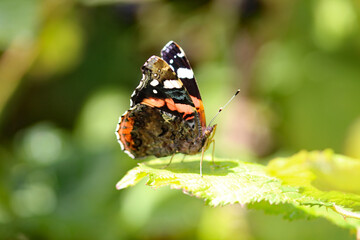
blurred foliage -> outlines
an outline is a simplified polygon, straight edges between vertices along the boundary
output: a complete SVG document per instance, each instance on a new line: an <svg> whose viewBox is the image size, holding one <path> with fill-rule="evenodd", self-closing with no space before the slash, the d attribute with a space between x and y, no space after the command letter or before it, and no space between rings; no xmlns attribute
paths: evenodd
<svg viewBox="0 0 360 240"><path fill-rule="evenodd" d="M39 26L41 17L41 6L39 0L15 0L13 1L1 1L0 4L0 47L3 51L12 41L30 41L36 37L36 31Z"/></svg>
<svg viewBox="0 0 360 240"><path fill-rule="evenodd" d="M201 201L164 188L154 191L139 184L133 188L120 191L115 190L115 182L137 163L121 152L113 132L119 117L129 106L129 98L141 77L140 67L151 55L156 54L170 40L176 41L183 47L195 71L209 120L236 89L241 88L241 95L218 119L219 126L216 137L216 156L262 162L275 157L288 156L302 149L319 149L332 148L335 152L359 159L360 140L359 127L360 57L359 2L348 0L290 1L270 0L202 0L196 1L136 0L0 0L0 234L0 239L240 239L353 239L354 234L322 220L287 222L275 216L268 216L258 211L249 211L235 205L217 209L206 207ZM354 184L349 184L353 175L336 172L322 173L321 190L325 192L333 188L354 191ZM333 173L343 180L334 181ZM337 167L343 163L334 162Z"/></svg>

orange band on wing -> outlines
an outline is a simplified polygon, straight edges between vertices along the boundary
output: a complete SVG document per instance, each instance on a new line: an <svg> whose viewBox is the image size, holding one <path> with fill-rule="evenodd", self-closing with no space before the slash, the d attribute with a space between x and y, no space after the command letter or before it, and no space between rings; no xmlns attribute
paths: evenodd
<svg viewBox="0 0 360 240"><path fill-rule="evenodd" d="M195 110L193 106L187 104L175 103L173 99L169 98L163 99L150 98L146 98L140 103L146 105L153 107L157 107L160 108L166 105L167 108L172 111L176 111L184 114L183 115L183 116L187 115L191 115ZM203 106L201 102L196 97L197 103L202 109L202 113L203 113ZM196 111L198 111L200 116L200 121L202 122L204 118L204 114L202 114L201 115L199 111L196 107ZM187 118L186 120L193 119L191 118Z"/></svg>
<svg viewBox="0 0 360 240"><path fill-rule="evenodd" d="M176 103L172 100L174 99L167 98L169 99L165 99L166 104L168 108L172 111L176 111L184 114L185 115L189 114L189 115L193 113L195 109L190 105L186 104Z"/></svg>
<svg viewBox="0 0 360 240"><path fill-rule="evenodd" d="M126 115L122 117L119 128L118 133L120 140L123 144L123 145L126 150L130 150L132 145L133 145L133 141L131 135L131 131L133 130L134 120L133 118L129 118L127 113Z"/></svg>
<svg viewBox="0 0 360 240"><path fill-rule="evenodd" d="M193 96L190 96L194 104L199 115L200 120L202 128L205 128L206 126L206 121L204 107L201 99L199 99Z"/></svg>
<svg viewBox="0 0 360 240"><path fill-rule="evenodd" d="M164 100L162 99L150 98L146 98L140 103L146 105L153 107L159 107L159 108L164 106L165 104Z"/></svg>

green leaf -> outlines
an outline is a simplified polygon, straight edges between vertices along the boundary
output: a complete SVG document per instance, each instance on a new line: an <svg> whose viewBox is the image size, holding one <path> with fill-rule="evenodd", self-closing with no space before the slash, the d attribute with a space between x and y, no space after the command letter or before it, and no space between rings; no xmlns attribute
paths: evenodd
<svg viewBox="0 0 360 240"><path fill-rule="evenodd" d="M309 208L306 206L314 206L314 204L310 204L299 199L298 202L302 205L301 208L305 211L314 216L322 216L343 227L360 227L360 195L360 160L354 159L336 154L331 150L315 151L311 152L303 151L289 158L278 158L271 161L267 167L267 172L272 176L281 179L285 185L298 188L301 194L306 198L310 197L320 202L319 207L324 206L328 208ZM334 215L332 211L327 211L329 208L338 214Z"/></svg>
<svg viewBox="0 0 360 240"><path fill-rule="evenodd" d="M204 160L203 177L199 175L199 158L190 158L182 162L179 160L174 159L172 164L168 168L163 168L168 162L158 159L139 164L139 166L129 171L125 177L116 185L118 189L126 188L135 184L143 177L148 176L149 178L147 185L156 188L169 185L171 188L180 189L189 194L204 199L209 205L214 206L236 203L244 204L266 200L271 204L286 202L292 199L294 195L298 195L296 188L283 189L279 180L266 174L264 166L257 164L242 162L231 160L217 159L216 162L220 167L212 167L210 161Z"/></svg>
<svg viewBox="0 0 360 240"><path fill-rule="evenodd" d="M143 178L148 176L147 185L155 188L166 186L176 189L180 189L185 193L205 200L208 205L215 206L238 203L243 206L247 204L249 208L261 209L268 213L281 214L288 219L324 217L342 227L353 228L360 227L360 214L356 213L360 206L360 197L358 193L358 184L349 184L352 179L358 180L357 172L360 161L333 154L330 150L322 152L302 152L289 158L278 158L271 161L267 167L259 164L227 159L216 159L217 167L213 167L209 158L204 159L203 178L199 174L199 159L195 157L189 157L183 162L179 159L174 159L170 167L164 168L168 163L168 159L156 159L141 163L136 167L128 172L117 184L117 188L121 189L135 185ZM336 181L332 179L332 174L343 179ZM354 174L350 169L356 170ZM332 187L337 190L328 189Z"/></svg>

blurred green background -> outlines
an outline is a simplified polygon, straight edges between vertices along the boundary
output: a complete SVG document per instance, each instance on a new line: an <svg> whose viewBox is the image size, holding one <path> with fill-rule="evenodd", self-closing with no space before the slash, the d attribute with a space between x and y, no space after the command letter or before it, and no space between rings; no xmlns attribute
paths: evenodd
<svg viewBox="0 0 360 240"><path fill-rule="evenodd" d="M144 182L131 189L115 191L115 183L137 163L121 151L114 132L119 117L129 106L129 97L141 78L140 66L152 55L158 55L162 47L170 40L176 41L185 51L194 69L205 105L208 121L237 89L241 89L240 95L217 119L216 156L265 163L274 156L288 156L302 149L311 150L329 148L351 157L360 158L360 2L353 0L286 1L282 0L183 0L167 1L145 0L128 1L110 0L0 0L0 239L110 239L355 239L355 234L335 226L323 219L287 221L278 216L267 215L261 211L247 210L239 205L216 208L208 207L200 200L166 188L154 190L144 186Z"/></svg>

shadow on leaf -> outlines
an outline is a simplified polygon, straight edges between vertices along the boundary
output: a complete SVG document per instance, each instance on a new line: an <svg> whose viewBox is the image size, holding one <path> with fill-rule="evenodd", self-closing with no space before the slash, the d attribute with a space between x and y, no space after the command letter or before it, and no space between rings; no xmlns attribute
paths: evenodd
<svg viewBox="0 0 360 240"><path fill-rule="evenodd" d="M147 162L141 163L151 168L168 171L175 173L182 174L180 173L189 174L189 173L196 174L200 174L200 160L196 159L194 160L186 160L182 162L178 160L172 162L167 168L168 161L161 160L161 163L159 160L155 160ZM231 170L239 165L236 161L226 161L222 160L220 161L216 161L214 166L211 161L207 160L203 160L203 176L209 175L224 176L235 171Z"/></svg>

